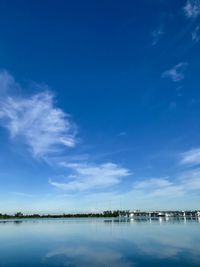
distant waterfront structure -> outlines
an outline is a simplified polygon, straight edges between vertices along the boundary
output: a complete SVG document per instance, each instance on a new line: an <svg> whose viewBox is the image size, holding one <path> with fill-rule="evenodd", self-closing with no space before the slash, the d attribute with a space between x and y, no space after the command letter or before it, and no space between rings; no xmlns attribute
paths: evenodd
<svg viewBox="0 0 200 267"><path fill-rule="evenodd" d="M128 217L132 218L137 217L146 217L150 218L161 217L170 218L168 217L189 218L200 218L200 211L194 210L196 211L149 211L151 212L137 211L129 212Z"/></svg>

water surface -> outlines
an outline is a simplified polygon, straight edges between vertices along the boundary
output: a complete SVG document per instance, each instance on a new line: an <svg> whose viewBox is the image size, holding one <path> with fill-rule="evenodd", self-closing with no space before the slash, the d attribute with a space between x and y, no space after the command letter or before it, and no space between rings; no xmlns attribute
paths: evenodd
<svg viewBox="0 0 200 267"><path fill-rule="evenodd" d="M97 267L102 266L124 267L133 266L155 266L169 267L178 266L200 266L200 222L197 220L171 220L167 221L161 220L135 220L121 221L114 219L29 219L25 220L5 221L0 221L0 266L10 267L21 266L44 266L76 266L85 267L93 266Z"/></svg>

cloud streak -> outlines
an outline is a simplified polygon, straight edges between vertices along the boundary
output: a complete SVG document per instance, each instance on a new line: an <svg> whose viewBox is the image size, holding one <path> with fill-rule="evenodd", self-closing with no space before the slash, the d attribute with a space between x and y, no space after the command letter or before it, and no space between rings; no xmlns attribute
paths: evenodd
<svg viewBox="0 0 200 267"><path fill-rule="evenodd" d="M200 170L199 168L195 168L188 171L183 172L180 176L181 181L186 191L195 191L200 190Z"/></svg>
<svg viewBox="0 0 200 267"><path fill-rule="evenodd" d="M72 174L69 175L64 182L59 182L50 180L51 185L63 190L72 191L76 190L81 191L86 191L92 189L103 189L108 188L114 186L118 184L123 180L121 179L130 175L130 170L120 167L116 164L112 163L105 163L103 164L66 164L66 166L72 170Z"/></svg>
<svg viewBox="0 0 200 267"><path fill-rule="evenodd" d="M163 78L169 78L174 82L178 82L184 79L185 76L184 73L186 69L186 67L189 65L185 62L182 62L176 65L172 68L168 70L163 72L161 76Z"/></svg>
<svg viewBox="0 0 200 267"><path fill-rule="evenodd" d="M192 170L179 174L173 181L168 178L157 178L147 179L140 181L136 182L133 187L132 194L134 195L138 195L142 198L151 198L155 200L155 198L160 197L175 197L175 198L187 195L192 192L198 192L200 189L200 169L196 169L198 170Z"/></svg>
<svg viewBox="0 0 200 267"><path fill-rule="evenodd" d="M0 73L0 96L5 94L14 89L18 88L19 85L16 83L12 75L11 75L5 70L1 70Z"/></svg>
<svg viewBox="0 0 200 267"><path fill-rule="evenodd" d="M162 36L163 36L164 32L160 26L159 28L158 28L152 32L152 36L153 40L152 42L152 46L155 46L159 41Z"/></svg>
<svg viewBox="0 0 200 267"><path fill-rule="evenodd" d="M70 116L54 105L54 97L52 93L48 91L45 91L29 97L8 97L0 99L0 125L8 130L12 139L18 138L27 145L35 157L44 157L48 155L59 151L63 147L74 147L76 143L76 125L71 121ZM14 79L11 76L4 72L1 76L0 83L0 88L6 90L10 87L15 87Z"/></svg>
<svg viewBox="0 0 200 267"><path fill-rule="evenodd" d="M196 165L200 164L200 148L194 148L196 149L192 149L181 154L181 159L180 163L184 165Z"/></svg>
<svg viewBox="0 0 200 267"><path fill-rule="evenodd" d="M194 42L198 42L200 39L200 27L198 26L196 26L196 27L191 34L192 38L192 39Z"/></svg>
<svg viewBox="0 0 200 267"><path fill-rule="evenodd" d="M186 16L186 17L191 18L195 18L200 15L200 1L198 0L187 0L187 1L184 7L184 12Z"/></svg>
<svg viewBox="0 0 200 267"><path fill-rule="evenodd" d="M137 190L141 191L141 194L143 195L147 194L146 195L153 197L166 196L182 196L184 193L184 189L183 185L179 183L175 183L171 181L170 181L168 177L164 177L162 178L156 178L146 179L135 183L133 189L133 190Z"/></svg>

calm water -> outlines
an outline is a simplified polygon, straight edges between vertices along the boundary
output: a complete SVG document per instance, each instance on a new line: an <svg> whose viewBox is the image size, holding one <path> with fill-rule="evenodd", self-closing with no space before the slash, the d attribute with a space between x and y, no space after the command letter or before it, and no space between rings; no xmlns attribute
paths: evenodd
<svg viewBox="0 0 200 267"><path fill-rule="evenodd" d="M111 266L115 267L142 266L160 266L164 267L183 266L200 266L200 221L196 220L186 222L182 220L162 221L157 220L153 221L130 221L120 222L116 220L104 219L60 219L56 220L32 220L12 221L6 222L0 221L0 266L10 267L11 266L71 266L88 266Z"/></svg>

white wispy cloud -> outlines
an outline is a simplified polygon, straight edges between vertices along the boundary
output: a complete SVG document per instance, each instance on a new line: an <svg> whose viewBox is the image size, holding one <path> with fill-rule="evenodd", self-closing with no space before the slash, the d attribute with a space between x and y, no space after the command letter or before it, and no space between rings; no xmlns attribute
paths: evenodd
<svg viewBox="0 0 200 267"><path fill-rule="evenodd" d="M155 46L159 41L162 36L163 36L164 32L162 28L163 27L160 27L156 29L152 32L152 40L153 38L152 42L152 46Z"/></svg>
<svg viewBox="0 0 200 267"><path fill-rule="evenodd" d="M18 85L14 79L12 75L11 75L5 70L1 70L0 73L0 95L4 94L18 87Z"/></svg>
<svg viewBox="0 0 200 267"><path fill-rule="evenodd" d="M180 159L179 163L187 168L177 172L172 177L144 178L146 179L137 180L133 183L133 187L131 193L131 194L139 196L139 198L144 199L148 199L150 198L155 200L158 197L164 197L164 199L170 197L187 197L191 195L191 193L195 195L199 194L200 186L200 169L198 165L200 164L200 148L196 148L187 151L183 153L179 154Z"/></svg>
<svg viewBox="0 0 200 267"><path fill-rule="evenodd" d="M192 39L194 42L198 42L200 39L200 27L198 26L196 26L196 27L191 34L192 38Z"/></svg>
<svg viewBox="0 0 200 267"><path fill-rule="evenodd" d="M200 168L196 168L189 170L182 173L179 178L181 182L185 189L185 190L189 191L200 190Z"/></svg>
<svg viewBox="0 0 200 267"><path fill-rule="evenodd" d="M170 181L168 177L164 177L162 178L154 178L142 180L135 183L133 189L143 191L142 195L143 194L148 194L148 195L153 197L160 196L173 196L173 195L177 196L179 195L180 196L184 194L184 189L183 185L179 183L175 183L171 181Z"/></svg>
<svg viewBox="0 0 200 267"><path fill-rule="evenodd" d="M50 184L58 188L71 191L76 190L85 191L83 190L98 189L107 188L119 184L122 180L122 178L130 175L130 171L128 169L120 167L116 164L112 163L96 164L81 164L66 164L66 167L72 169L72 174L68 176L64 182L59 182L50 180Z"/></svg>
<svg viewBox="0 0 200 267"><path fill-rule="evenodd" d="M138 189L153 188L151 187L156 188L162 188L167 187L173 185L171 184L173 183L169 182L168 177L165 177L161 178L151 178L147 180L143 180L136 183L134 187L136 189Z"/></svg>
<svg viewBox="0 0 200 267"><path fill-rule="evenodd" d="M185 196L193 192L199 192L200 188L200 168L195 167L179 172L172 177L148 178L138 181L133 184L133 192L139 192L140 196L152 197L156 197L158 196L163 197L174 196L176 197L181 196ZM180 156L182 156L181 163L184 164L200 164L200 149L195 149L185 153Z"/></svg>
<svg viewBox="0 0 200 267"><path fill-rule="evenodd" d="M48 91L45 91L29 97L5 97L0 99L0 126L7 128L12 139L19 138L28 146L35 157L43 157L54 152L57 152L61 146L66 147L74 147L76 143L76 125L71 121L70 116L54 105L54 97L52 93ZM9 87L15 86L14 78L4 71L2 74L1 72L0 89L2 86L5 90Z"/></svg>
<svg viewBox="0 0 200 267"><path fill-rule="evenodd" d="M182 164L191 165L196 165L200 164L200 148L194 148L196 149L192 149L181 154L181 159L180 163Z"/></svg>
<svg viewBox="0 0 200 267"><path fill-rule="evenodd" d="M182 62L176 65L172 68L168 70L163 72L162 74L162 78L169 78L174 82L178 82L184 79L185 76L184 73L186 69L186 67L189 65L185 62Z"/></svg>
<svg viewBox="0 0 200 267"><path fill-rule="evenodd" d="M195 18L200 15L200 0L187 0L186 5L185 3L184 9L185 15L189 18Z"/></svg>

